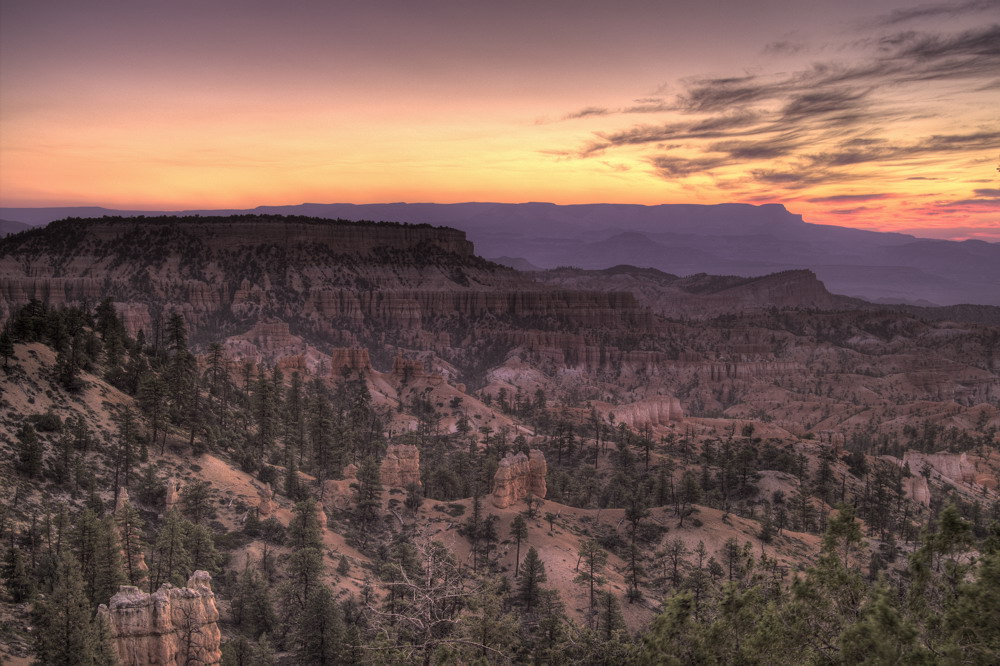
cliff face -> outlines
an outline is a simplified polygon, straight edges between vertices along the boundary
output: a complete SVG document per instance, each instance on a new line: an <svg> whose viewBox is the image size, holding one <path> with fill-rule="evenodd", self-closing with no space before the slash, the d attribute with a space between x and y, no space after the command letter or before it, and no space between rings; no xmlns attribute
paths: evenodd
<svg viewBox="0 0 1000 666"><path fill-rule="evenodd" d="M750 310L789 307L830 309L848 307L850 299L831 294L813 272L808 270L786 271L755 278L724 277L700 274L682 278L650 269L621 267L602 271L586 271L578 269L558 269L532 274L536 279L547 284L564 288L626 291L635 295L639 302L657 312L672 317L715 317L720 315L740 313Z"/></svg>
<svg viewBox="0 0 1000 666"><path fill-rule="evenodd" d="M571 325L649 328L651 320L630 294L601 291L584 292L547 288L511 270L476 257L463 232L445 228L257 216L233 218L108 218L97 220L63 220L25 235L0 240L0 313L35 298L55 305L93 303L111 296L133 333L142 328L149 335L167 312L180 311L191 328L242 333L232 346L245 354L293 355L301 341L286 328L290 322L335 344L387 330L414 332L438 330L447 322L484 319Z"/></svg>
<svg viewBox="0 0 1000 666"><path fill-rule="evenodd" d="M617 423L624 423L637 430L645 426L653 427L666 425L683 420L683 410L678 399L672 396L657 396L624 405L611 405L601 404L595 405L601 413L607 415L613 413Z"/></svg>
<svg viewBox="0 0 1000 666"><path fill-rule="evenodd" d="M122 664L156 664L160 665L219 664L221 660L221 636L217 623L219 616L209 574L204 571L195 571L183 589L166 584L153 594L147 594L132 586L122 586L107 605L100 605L99 613L107 620L115 649Z"/></svg>
<svg viewBox="0 0 1000 666"><path fill-rule="evenodd" d="M388 447L386 454L381 463L380 470L382 485L387 488L406 488L410 483L422 488L422 483L420 479L420 455L419 450L415 445L393 444Z"/></svg>
<svg viewBox="0 0 1000 666"><path fill-rule="evenodd" d="M507 508L531 494L539 498L545 498L547 491L546 483L547 465L543 452L532 448L527 457L522 453L506 455L500 462L493 481L492 502L497 508Z"/></svg>

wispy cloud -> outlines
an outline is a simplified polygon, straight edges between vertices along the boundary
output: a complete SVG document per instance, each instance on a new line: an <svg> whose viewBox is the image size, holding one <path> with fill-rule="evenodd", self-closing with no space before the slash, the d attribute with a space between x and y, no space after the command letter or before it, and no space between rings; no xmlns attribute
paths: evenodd
<svg viewBox="0 0 1000 666"><path fill-rule="evenodd" d="M875 24L883 26L891 26L923 19L936 19L946 17L955 17L968 14L974 14L1000 10L1000 0L972 0L964 3L947 3L928 5L907 9L896 10L875 20Z"/></svg>
<svg viewBox="0 0 1000 666"><path fill-rule="evenodd" d="M812 203L829 203L852 202L858 202L887 199L893 195L885 193L870 193L866 194L840 195L811 198L807 200Z"/></svg>
<svg viewBox="0 0 1000 666"><path fill-rule="evenodd" d="M618 108L588 107L566 117L627 116L639 113L663 115L661 122L646 122L594 134L568 155L583 158L623 151L648 163L655 175L673 181L705 173L731 185L737 179L795 193L819 184L844 183L866 178L872 169L885 169L916 164L913 160L956 159L1000 146L1000 128L995 123L968 127L943 120L950 115L934 85L947 85L952 92L984 89L996 85L1000 68L1000 23L950 32L901 30L858 38L829 52L855 54L854 59L830 60L785 73L751 72L735 76L686 79L675 94L638 100ZM1000 7L1000 0L980 1L951 4L938 4L894 12L873 21L871 25L894 28L919 19L972 14ZM807 198L812 203L870 201L892 197L877 193ZM792 42L773 42L764 49L772 55L798 54L802 46ZM893 130L905 122L914 127L939 127L922 135ZM896 180L936 180L936 176L916 176L900 173ZM864 207L838 209L841 215L860 211ZM991 198L978 193L973 197L968 202Z"/></svg>
<svg viewBox="0 0 1000 666"><path fill-rule="evenodd" d="M566 115L565 114L564 119L576 119L597 116L609 115L612 112L608 109L599 107L587 107Z"/></svg>

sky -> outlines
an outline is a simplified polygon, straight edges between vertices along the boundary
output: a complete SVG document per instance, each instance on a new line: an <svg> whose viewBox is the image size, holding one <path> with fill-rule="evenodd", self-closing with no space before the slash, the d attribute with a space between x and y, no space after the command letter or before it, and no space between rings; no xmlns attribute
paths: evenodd
<svg viewBox="0 0 1000 666"><path fill-rule="evenodd" d="M810 222L905 232L936 238L1000 240L1000 0L917 3L894 0L559 0L342 2L331 0L210 1L0 0L0 206L96 205L138 209L233 208L300 203L455 202L473 201L581 203L781 203Z"/></svg>

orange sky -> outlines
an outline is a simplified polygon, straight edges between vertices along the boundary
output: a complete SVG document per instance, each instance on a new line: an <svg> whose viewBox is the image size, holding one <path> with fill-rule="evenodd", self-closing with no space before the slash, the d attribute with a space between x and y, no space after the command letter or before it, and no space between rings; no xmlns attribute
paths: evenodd
<svg viewBox="0 0 1000 666"><path fill-rule="evenodd" d="M310 202L462 201L664 203L779 202L813 222L909 231L928 237L1000 239L1000 2L988 0L920 5L880 0L827 3L775 0L748 2L594 2L372 2L346 9L330 2L244 2L94 3L3 0L0 11L0 206L96 205L144 209L243 207Z"/></svg>

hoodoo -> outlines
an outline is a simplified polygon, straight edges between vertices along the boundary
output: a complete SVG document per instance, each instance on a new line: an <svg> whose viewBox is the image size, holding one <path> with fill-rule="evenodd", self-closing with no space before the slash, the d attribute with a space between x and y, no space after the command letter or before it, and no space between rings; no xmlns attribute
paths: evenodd
<svg viewBox="0 0 1000 666"><path fill-rule="evenodd" d="M493 480L492 503L498 508L506 508L523 499L530 494L543 499L547 494L546 482L547 464L543 453L537 449L531 449L528 456L523 453L509 454L501 460Z"/></svg>
<svg viewBox="0 0 1000 666"><path fill-rule="evenodd" d="M211 577L206 571L194 571L184 588L178 588L166 583L153 594L144 593L134 586L122 586L107 605L101 605L98 612L107 620L115 650L122 664L160 664L164 665L217 664L221 662L221 634L217 624L219 614L211 584Z"/></svg>

